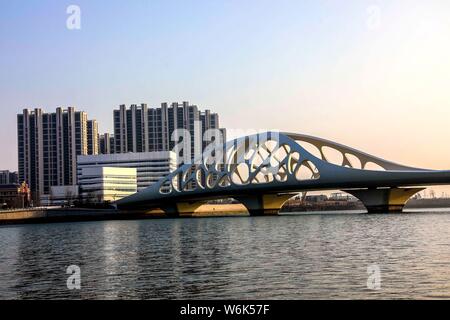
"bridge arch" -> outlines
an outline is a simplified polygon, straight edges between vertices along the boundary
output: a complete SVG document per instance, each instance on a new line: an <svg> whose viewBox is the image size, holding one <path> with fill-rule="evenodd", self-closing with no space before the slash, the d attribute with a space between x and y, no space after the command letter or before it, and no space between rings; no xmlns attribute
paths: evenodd
<svg viewBox="0 0 450 320"><path fill-rule="evenodd" d="M267 132L259 134L238 138L213 148L214 152L210 149L192 163L185 164L147 189L115 202L119 208L133 209L197 203L219 198L230 197L238 199L255 214L276 212L292 195L303 191L332 190L363 190L359 193L360 198L371 190L379 188L386 189L398 189L414 186L440 184L450 184L450 171L440 171L421 169L402 165L376 157L350 147L327 140L306 135L293 133ZM371 163L380 170L372 170ZM311 151L311 146L318 151Z"/></svg>

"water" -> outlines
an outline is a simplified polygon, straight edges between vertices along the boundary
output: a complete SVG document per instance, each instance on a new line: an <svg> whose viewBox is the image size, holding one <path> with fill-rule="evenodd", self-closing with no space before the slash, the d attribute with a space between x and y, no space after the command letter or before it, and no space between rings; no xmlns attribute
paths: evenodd
<svg viewBox="0 0 450 320"><path fill-rule="evenodd" d="M392 215L368 215L352 213L338 214L293 214L276 217L235 217L65 223L8 226L0 227L0 298L5 299L73 299L222 299L305 299L450 298L450 211L431 211ZM78 265L81 269L81 290L68 290L66 268L70 265ZM372 290L367 288L368 266L377 265L381 273L381 290Z"/></svg>

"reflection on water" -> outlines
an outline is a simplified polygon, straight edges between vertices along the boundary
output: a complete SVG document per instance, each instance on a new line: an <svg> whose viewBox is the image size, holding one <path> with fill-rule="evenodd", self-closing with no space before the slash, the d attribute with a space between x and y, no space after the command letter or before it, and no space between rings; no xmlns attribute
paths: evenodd
<svg viewBox="0 0 450 320"><path fill-rule="evenodd" d="M48 298L107 299L218 298L246 299L379 298L450 298L450 211L391 215L331 214L293 214L277 217L247 217L175 219L43 224L0 227L0 298L7 299ZM367 266L377 264L381 270L381 290L375 291L367 289ZM66 268L74 264L81 267L81 290L68 290Z"/></svg>

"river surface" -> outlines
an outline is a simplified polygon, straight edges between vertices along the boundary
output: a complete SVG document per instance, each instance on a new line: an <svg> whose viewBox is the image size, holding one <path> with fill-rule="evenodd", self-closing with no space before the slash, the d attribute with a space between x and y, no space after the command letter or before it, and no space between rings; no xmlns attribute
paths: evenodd
<svg viewBox="0 0 450 320"><path fill-rule="evenodd" d="M351 212L322 214L289 214L276 217L250 217L196 218L62 223L4 226L0 227L0 299L248 299L359 299L450 298L450 209L444 210L430 210L405 214L370 215ZM65 273L71 264L80 267L80 289L69 290L66 281L72 275ZM69 286L77 283L72 276Z"/></svg>

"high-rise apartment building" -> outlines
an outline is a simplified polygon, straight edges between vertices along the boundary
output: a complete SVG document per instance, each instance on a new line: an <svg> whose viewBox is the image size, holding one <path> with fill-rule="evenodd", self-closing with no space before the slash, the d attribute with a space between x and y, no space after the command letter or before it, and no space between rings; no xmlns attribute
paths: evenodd
<svg viewBox="0 0 450 320"><path fill-rule="evenodd" d="M204 110L206 111L200 113L200 119L202 126L202 138L203 136L202 145L202 149L204 150L207 146L214 139L209 135L207 134L208 130L213 129L219 129L222 136L222 143L226 143L226 130L223 128L219 128L219 118L217 113L213 113L212 114L210 110Z"/></svg>
<svg viewBox="0 0 450 320"><path fill-rule="evenodd" d="M170 106L163 102L159 108L148 108L146 104L136 105L131 105L129 109L125 105L121 105L118 110L114 110L114 128L115 144L114 149L116 153L159 151L172 151L174 147L180 138L175 134L177 129L186 129L190 135L190 143L185 147L190 147L191 159L197 154L201 153L209 142L203 140L204 133L209 129L219 129L219 116L215 113L211 113L209 109L202 113L196 105L191 105L187 102L179 103L174 102ZM220 130L224 133L224 128Z"/></svg>
<svg viewBox="0 0 450 320"><path fill-rule="evenodd" d="M160 108L151 108L148 112L148 122L149 130L148 129L149 138L148 139L149 151L166 151L171 150L169 147L169 139L168 114L168 110L167 103L162 103Z"/></svg>
<svg viewBox="0 0 450 320"><path fill-rule="evenodd" d="M0 185L17 184L19 183L18 176L18 172L12 172L8 170L0 170Z"/></svg>
<svg viewBox="0 0 450 320"><path fill-rule="evenodd" d="M114 111L114 127L115 145L114 149L115 153L140 152L148 152L148 131L149 127L148 122L148 109L146 104L142 104L140 106L132 105L128 110L125 105L120 105L119 109Z"/></svg>
<svg viewBox="0 0 450 320"><path fill-rule="evenodd" d="M110 154L114 153L114 136L108 133L104 133L106 134L100 135L99 142L99 153L102 154Z"/></svg>
<svg viewBox="0 0 450 320"><path fill-rule="evenodd" d="M99 154L99 141L98 124L96 120L88 120L87 123L87 153L90 155L95 155Z"/></svg>
<svg viewBox="0 0 450 320"><path fill-rule="evenodd" d="M18 141L18 155L19 181L25 181L30 187L36 205L39 201L40 197L45 194L49 194L51 186L75 185L77 180L76 161L77 155L86 155L88 151L88 126L87 114L81 111L77 111L72 106L66 109L57 108L55 113L45 113L39 108L32 110L25 109L22 114L18 114L17 119Z"/></svg>

